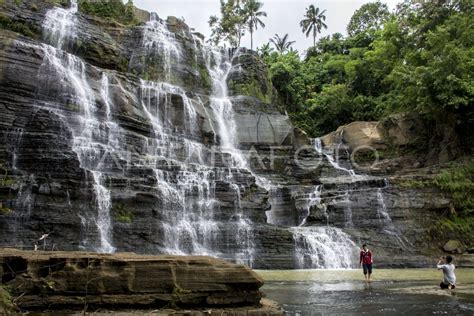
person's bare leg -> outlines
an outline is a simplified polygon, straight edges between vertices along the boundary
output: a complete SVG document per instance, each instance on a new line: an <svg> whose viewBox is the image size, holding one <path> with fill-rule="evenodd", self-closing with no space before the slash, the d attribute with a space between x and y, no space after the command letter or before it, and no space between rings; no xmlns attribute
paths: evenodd
<svg viewBox="0 0 474 316"><path fill-rule="evenodd" d="M371 273L368 273L368 280L370 283L371 279Z"/></svg>

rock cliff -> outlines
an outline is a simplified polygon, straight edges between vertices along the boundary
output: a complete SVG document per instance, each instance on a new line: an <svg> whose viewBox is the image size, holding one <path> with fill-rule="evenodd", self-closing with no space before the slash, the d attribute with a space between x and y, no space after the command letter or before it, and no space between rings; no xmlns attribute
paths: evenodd
<svg viewBox="0 0 474 316"><path fill-rule="evenodd" d="M385 170L372 174L355 172L350 164L347 134L338 133L332 141L311 140L301 131L294 128L276 100L266 67L254 52L246 50L225 50L206 46L201 37L177 18L160 19L156 14L140 13L141 22L129 26L81 13L74 0L55 7L54 1L2 1L0 39L0 132L4 141L0 144L0 166L3 177L0 183L0 245L61 250L130 251L149 254L209 255L261 268L348 268L357 264L357 244L366 241L376 247L379 265L427 265L426 255L436 251L438 246L429 245L429 230L435 220L449 209L449 199L430 189L406 189L392 186L384 177ZM393 255L400 255L400 262L392 262Z"/></svg>

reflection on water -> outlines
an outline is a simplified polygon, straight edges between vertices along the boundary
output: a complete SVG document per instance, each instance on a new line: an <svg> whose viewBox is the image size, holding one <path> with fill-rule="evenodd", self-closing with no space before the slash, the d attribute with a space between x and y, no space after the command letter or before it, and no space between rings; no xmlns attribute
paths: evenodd
<svg viewBox="0 0 474 316"><path fill-rule="evenodd" d="M400 314L411 314L415 315L438 314L474 315L474 269L457 269L458 287L452 291L438 289L438 285L442 276L436 269L388 269L374 271L374 280L368 283L363 280L362 272L358 270L298 270L276 271L257 271L265 280L265 285L263 289L269 299L279 302L290 315L318 315L341 314L347 315L356 314L385 314L389 315Z"/></svg>

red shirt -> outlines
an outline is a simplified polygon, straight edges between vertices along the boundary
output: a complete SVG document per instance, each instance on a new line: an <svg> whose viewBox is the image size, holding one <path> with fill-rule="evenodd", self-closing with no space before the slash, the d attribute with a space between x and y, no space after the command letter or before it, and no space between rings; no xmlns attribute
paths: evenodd
<svg viewBox="0 0 474 316"><path fill-rule="evenodd" d="M370 250L364 251L363 249L360 253L360 263L367 264L372 264L373 262L372 258L372 254Z"/></svg>

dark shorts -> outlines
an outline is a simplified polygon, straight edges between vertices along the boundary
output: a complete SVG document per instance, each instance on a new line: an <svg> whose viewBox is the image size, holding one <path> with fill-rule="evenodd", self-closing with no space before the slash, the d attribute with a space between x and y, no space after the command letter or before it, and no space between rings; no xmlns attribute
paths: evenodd
<svg viewBox="0 0 474 316"><path fill-rule="evenodd" d="M448 289L449 284L447 284L443 282L441 282L440 285L441 289ZM454 289L455 287L455 285L451 285L451 289Z"/></svg>
<svg viewBox="0 0 474 316"><path fill-rule="evenodd" d="M361 265L363 266L363 273L365 274L370 273L368 274L372 274L372 264L365 264Z"/></svg>

